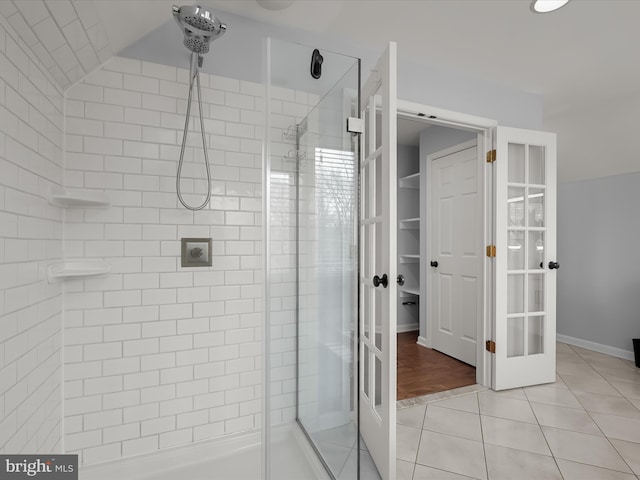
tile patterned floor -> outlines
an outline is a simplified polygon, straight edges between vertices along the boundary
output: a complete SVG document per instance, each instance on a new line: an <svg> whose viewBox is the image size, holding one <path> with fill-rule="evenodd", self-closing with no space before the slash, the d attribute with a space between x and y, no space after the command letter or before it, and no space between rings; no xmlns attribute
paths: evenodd
<svg viewBox="0 0 640 480"><path fill-rule="evenodd" d="M397 480L556 480L640 480L640 371L632 362L559 343L557 351L557 381L553 384L496 392L487 390L399 409L397 413Z"/></svg>

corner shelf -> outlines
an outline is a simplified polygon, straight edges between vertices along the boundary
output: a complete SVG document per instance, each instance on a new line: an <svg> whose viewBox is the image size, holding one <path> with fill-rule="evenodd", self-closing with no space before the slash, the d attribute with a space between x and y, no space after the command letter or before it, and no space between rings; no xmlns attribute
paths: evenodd
<svg viewBox="0 0 640 480"><path fill-rule="evenodd" d="M49 283L60 280L102 276L107 275L110 271L110 265L105 262L99 261L79 261L63 262L50 265L47 270L47 279Z"/></svg>
<svg viewBox="0 0 640 480"><path fill-rule="evenodd" d="M418 254L401 254L399 255L401 264L412 263L419 263L420 261L420 255Z"/></svg>
<svg viewBox="0 0 640 480"><path fill-rule="evenodd" d="M398 183L400 188L416 189L420 188L419 182L420 178L420 172L406 176L398 178Z"/></svg>
<svg viewBox="0 0 640 480"><path fill-rule="evenodd" d="M59 188L51 191L49 195L49 203L56 206L64 208L108 208L111 204L109 198L105 192L100 191L88 190L73 188Z"/></svg>

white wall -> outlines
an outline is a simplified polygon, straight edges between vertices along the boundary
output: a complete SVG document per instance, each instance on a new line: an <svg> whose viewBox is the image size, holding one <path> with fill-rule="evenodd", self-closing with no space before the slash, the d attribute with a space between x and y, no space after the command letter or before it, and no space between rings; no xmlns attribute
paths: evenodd
<svg viewBox="0 0 640 480"><path fill-rule="evenodd" d="M60 260L63 211L47 202L49 187L62 184L63 108L63 94L47 75L46 70L0 15L0 453L61 452L61 394L61 326L62 294L60 284L48 284L46 280L47 265Z"/></svg>
<svg viewBox="0 0 640 480"><path fill-rule="evenodd" d="M617 349L609 352L620 355L632 350L631 338L640 338L640 250L638 243L640 236L640 218L637 211L640 200L640 173L636 173L586 181L560 184L558 198L558 261L561 266L558 272L557 330L559 334Z"/></svg>
<svg viewBox="0 0 640 480"><path fill-rule="evenodd" d="M638 150L635 140L637 136L638 114L640 110L640 92L633 95L615 99L599 105L585 105L582 109L544 118L544 130L556 132L558 137L558 179L560 183L591 179L636 172L640 171L640 163L638 159Z"/></svg>
<svg viewBox="0 0 640 480"><path fill-rule="evenodd" d="M559 334L568 336L570 341L586 341L601 345L591 346L614 354L630 356L632 348L631 338L640 337L640 322L638 292L638 273L634 267L640 264L635 243L640 231L637 212L638 194L640 187L640 167L635 139L637 135L637 113L640 109L640 93L597 105L585 105L582 109L544 118L545 130L555 131L558 136L558 261L561 265L557 284L558 305L557 328Z"/></svg>

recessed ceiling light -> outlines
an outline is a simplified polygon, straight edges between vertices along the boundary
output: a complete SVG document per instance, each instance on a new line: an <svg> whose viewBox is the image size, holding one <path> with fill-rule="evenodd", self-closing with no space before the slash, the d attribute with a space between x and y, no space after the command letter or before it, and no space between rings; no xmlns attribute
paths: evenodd
<svg viewBox="0 0 640 480"><path fill-rule="evenodd" d="M560 8L569 2L569 0L533 0L531 4L531 10L535 13L546 13L554 11Z"/></svg>
<svg viewBox="0 0 640 480"><path fill-rule="evenodd" d="M290 6L293 2L293 0L256 0L257 3L262 7L269 10L281 10L286 8Z"/></svg>

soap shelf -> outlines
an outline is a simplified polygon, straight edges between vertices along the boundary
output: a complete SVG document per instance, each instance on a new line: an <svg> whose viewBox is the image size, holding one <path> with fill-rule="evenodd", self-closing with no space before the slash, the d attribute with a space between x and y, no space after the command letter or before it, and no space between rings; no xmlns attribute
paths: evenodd
<svg viewBox="0 0 640 480"><path fill-rule="evenodd" d="M106 275L110 272L110 265L105 262L99 261L69 261L50 265L47 270L47 278L49 283L59 280L72 279L79 279L89 277L96 277Z"/></svg>
<svg viewBox="0 0 640 480"><path fill-rule="evenodd" d="M70 188L58 188L50 192L49 197L50 204L64 208L108 208L111 204L109 198L105 192L100 191Z"/></svg>

